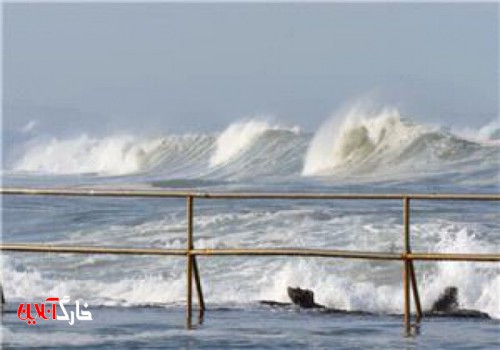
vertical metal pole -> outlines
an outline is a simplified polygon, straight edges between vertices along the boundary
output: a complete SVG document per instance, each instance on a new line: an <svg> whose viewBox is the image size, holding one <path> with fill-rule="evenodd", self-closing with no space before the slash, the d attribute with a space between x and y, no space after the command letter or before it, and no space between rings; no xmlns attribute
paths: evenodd
<svg viewBox="0 0 500 350"><path fill-rule="evenodd" d="M409 226L410 220L410 199L406 196L403 200L403 208L404 210L403 214L404 234L404 245L405 253L409 254L411 250L410 243L410 224Z"/></svg>
<svg viewBox="0 0 500 350"><path fill-rule="evenodd" d="M187 283L188 292L187 290L188 327L191 327L192 323L192 277L194 276L198 299L200 322L203 316L205 308L199 271L196 257L190 254L190 250L194 249L193 232L193 220L194 212L193 208L194 204L194 198L191 196L187 196L187 206L186 210L187 214L187 252L188 250L187 275L188 280Z"/></svg>
<svg viewBox="0 0 500 350"><path fill-rule="evenodd" d="M191 253L193 237L193 218L192 214L193 208L193 196L187 196L186 206L187 224L187 306L186 325L189 330L192 326L192 274L193 270L192 265L192 258Z"/></svg>
<svg viewBox="0 0 500 350"><path fill-rule="evenodd" d="M404 256L405 256L403 272L403 288L404 310L404 316L405 332L408 337L411 333L410 315L411 309L410 300L410 285L409 281L410 275L410 262L407 258L407 254L409 254L410 250L409 223L409 211L410 201L408 197L403 198L403 214L404 236Z"/></svg>
<svg viewBox="0 0 500 350"><path fill-rule="evenodd" d="M196 258L197 257L193 257L193 269L196 285L198 300L199 310L199 314L200 322L203 317L205 309L205 305L203 296L201 283L198 266Z"/></svg>
<svg viewBox="0 0 500 350"><path fill-rule="evenodd" d="M410 274L414 300L416 309L416 318L417 324L421 319L423 314L422 313L421 303L420 300L417 283L415 274L413 261L410 261Z"/></svg>
<svg viewBox="0 0 500 350"><path fill-rule="evenodd" d="M405 264L409 264L408 269L409 274L408 278L410 279L416 311L416 321L419 322L422 317L422 311L415 272L413 260L405 260ZM407 254L411 253L410 232L410 198L406 197L404 199L404 219L405 241L405 253Z"/></svg>
<svg viewBox="0 0 500 350"><path fill-rule="evenodd" d="M405 331L405 335L407 336L411 335L411 323L410 314L411 310L410 299L410 289L409 282L410 266L407 260L405 260L403 270L403 282L404 304L404 317Z"/></svg>

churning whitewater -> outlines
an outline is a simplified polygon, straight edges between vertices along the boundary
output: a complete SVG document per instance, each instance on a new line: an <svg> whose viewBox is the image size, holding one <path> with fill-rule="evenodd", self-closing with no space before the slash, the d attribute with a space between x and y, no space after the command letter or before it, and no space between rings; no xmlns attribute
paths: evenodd
<svg viewBox="0 0 500 350"><path fill-rule="evenodd" d="M74 138L40 137L14 142L15 156L7 157L2 179L8 184L46 186L72 185L183 188L211 191L242 190L246 191L339 192L494 192L498 190L500 149L498 123L493 122L479 129L454 130L450 128L420 124L391 108L368 110L357 106L335 115L313 133L261 119L249 119L233 123L220 133L208 134L198 133L151 138L128 135L97 137L83 135ZM294 201L199 201L195 208L195 246L201 248L271 247L297 247L397 252L402 250L401 203L388 202ZM224 259L205 259L200 268L207 300L211 303L247 305L261 299L287 301L286 286L298 286L314 290L318 303L337 308L388 313L402 311L400 264L314 259L285 259L267 257L260 259L231 258L230 263ZM46 242L81 245L181 248L185 245L185 203L180 200L152 201L72 198L51 198L46 200L6 197L4 205L10 211L4 221L4 242ZM22 260L6 254L2 279L7 297L17 300L29 300L51 295L69 295L87 300L94 305L183 305L185 297L185 262L181 259L159 259L146 257L25 255ZM421 252L492 253L499 244L498 205L490 203L440 202L416 203L411 228L414 249ZM437 264L419 264L417 270L424 307L428 308L446 286L459 287L461 306L486 312L492 317L500 318L498 269L490 264L444 262Z"/></svg>

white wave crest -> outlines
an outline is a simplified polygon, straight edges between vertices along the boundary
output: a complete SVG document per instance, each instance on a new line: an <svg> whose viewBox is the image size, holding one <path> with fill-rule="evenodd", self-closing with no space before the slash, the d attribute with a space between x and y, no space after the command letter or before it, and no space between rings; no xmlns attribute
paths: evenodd
<svg viewBox="0 0 500 350"><path fill-rule="evenodd" d="M355 163L359 163L381 151L387 151L398 152L404 149L403 145L407 145L427 129L423 126L404 123L398 111L392 108L387 108L375 112L359 106L350 109L344 116L343 122L338 128L336 124L340 117L336 115L322 126L320 128L312 140L306 155L303 171L303 175L316 175L331 171L339 167Z"/></svg>
<svg viewBox="0 0 500 350"><path fill-rule="evenodd" d="M215 150L210 160L210 164L212 167L224 164L230 161L250 146L262 135L267 131L272 130L288 130L297 133L299 129L295 127L291 129L284 128L280 126L274 126L266 121L258 120L247 120L233 123L217 137Z"/></svg>
<svg viewBox="0 0 500 350"><path fill-rule="evenodd" d="M466 140L439 128L410 122L402 117L396 108L386 108L379 110L371 110L361 106L355 106L342 115L336 115L319 129L312 140L307 151L302 172L303 176L344 175L349 176L353 175L376 174L385 176L397 174L427 173L438 172L450 164L457 166L458 162L466 163L469 161L490 158L489 151L478 143ZM344 120L340 126L336 124L338 120Z"/></svg>
<svg viewBox="0 0 500 350"><path fill-rule="evenodd" d="M301 133L298 127L290 128L260 120L250 120L233 123L218 135L204 134L167 135L160 138L146 138L138 136L109 136L98 138L82 135L75 138L38 138L28 142L24 140L17 143L15 151L9 152L7 171L41 174L72 175L85 174L112 176L129 175L140 176L144 175L156 179L191 179L198 178L224 180L267 178L278 180L300 176L355 176L360 180L365 174L367 179L380 178L435 174L451 169L463 168L468 172L480 169L485 176L497 176L499 144L495 141L473 142L436 128L408 122L402 118L397 110L389 108L375 111L360 107L356 107L341 115L337 115L322 126L311 140L309 135ZM490 138L495 132L495 124L488 125L480 130Z"/></svg>
<svg viewBox="0 0 500 350"><path fill-rule="evenodd" d="M161 139L145 140L140 140L130 136L119 136L100 138L91 138L85 134L73 139L64 139L52 138L48 140L39 140L30 142L24 154L13 166L14 171L54 174L79 174L92 173L102 175L119 175L132 173L140 171L148 161L148 157L161 145Z"/></svg>
<svg viewBox="0 0 500 350"><path fill-rule="evenodd" d="M302 157L292 150L301 146L302 140L298 140L299 128L288 128L257 120L233 123L217 137L207 134L168 135L160 138L143 138L131 136L108 136L101 138L90 137L86 135L68 139L54 138L39 138L26 142L19 151L21 155L18 159L10 162L9 170L15 172L64 175L87 174L111 176L142 174L183 178L206 176L249 176L258 165L272 173L289 170L287 164ZM263 158L268 160L267 167L262 164ZM269 164L274 164L273 170L269 170ZM244 159L237 158L241 154L245 155ZM246 153L250 148L252 152Z"/></svg>

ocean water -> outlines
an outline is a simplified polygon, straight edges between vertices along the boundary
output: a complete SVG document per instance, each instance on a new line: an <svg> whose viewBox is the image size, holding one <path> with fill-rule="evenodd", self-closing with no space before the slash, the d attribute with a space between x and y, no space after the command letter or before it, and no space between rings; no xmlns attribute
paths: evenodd
<svg viewBox="0 0 500 350"><path fill-rule="evenodd" d="M184 330L185 258L2 253L2 281L8 308L2 320L2 345L8 347L75 347L268 348L488 348L499 347L500 279L498 264L453 262L415 263L424 310L429 308L446 286L458 286L460 307L488 312L492 320L426 319L417 338L403 338L402 313L401 263L314 258L266 257L198 257L200 272L208 310L203 323L194 330ZM330 120L314 133L257 119L235 122L219 133L208 134L194 133L151 138L123 134L98 137L83 134L72 138L18 134L5 135L3 186L112 188L188 190L208 192L240 191L350 193L499 193L500 159L499 126L493 122L477 130L463 130L419 124L389 108L370 113L354 108ZM288 247L342 249L397 252L402 250L402 205L401 201L281 200L220 200L196 199L195 204L194 243L197 248ZM2 242L29 242L124 247L185 248L185 201L181 199L93 198L3 196ZM497 253L500 245L500 202L416 201L412 201L411 230L414 252ZM20 302L41 302L49 296L66 296L87 302L95 320L70 326L60 322L42 322L32 327L17 319L16 310ZM314 290L317 302L331 307L372 312L373 316L343 316L293 309L275 309L258 304L260 300L288 301L286 286L298 286Z"/></svg>

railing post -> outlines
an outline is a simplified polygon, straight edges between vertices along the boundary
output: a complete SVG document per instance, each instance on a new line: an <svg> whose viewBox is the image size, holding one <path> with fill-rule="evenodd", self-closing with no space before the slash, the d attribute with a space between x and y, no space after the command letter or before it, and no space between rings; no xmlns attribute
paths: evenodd
<svg viewBox="0 0 500 350"><path fill-rule="evenodd" d="M193 260L192 259L191 250L193 246L193 196L187 196L186 199L187 238L187 248L186 252L187 258L187 303L186 326L189 330L192 326L192 274L193 270L192 265Z"/></svg>
<svg viewBox="0 0 500 350"><path fill-rule="evenodd" d="M193 257L193 269L196 285L198 299L199 309L199 321L201 322L203 318L205 309L205 305L202 290L200 276L197 262L196 257Z"/></svg>
<svg viewBox="0 0 500 350"><path fill-rule="evenodd" d="M205 308L200 277L196 257L191 253L194 248L193 237L193 203L194 199L193 196L187 196L186 199L187 241L187 247L186 251L187 257L187 312L186 321L188 330L192 327L192 287L193 273L194 275L198 299L199 311L199 321L201 322L204 314Z"/></svg>
<svg viewBox="0 0 500 350"><path fill-rule="evenodd" d="M423 314L422 311L418 288L414 266L413 260L407 259L404 263L408 263L409 280L410 280L412 289L416 312L416 323L420 322ZM412 253L410 238L410 198L405 196L404 201L404 213L405 247L405 253L408 254Z"/></svg>
<svg viewBox="0 0 500 350"><path fill-rule="evenodd" d="M421 305L418 289L415 271L414 268L413 260L410 260L410 274L412 286L413 294L416 310L416 322L419 323L423 315Z"/></svg>
<svg viewBox="0 0 500 350"><path fill-rule="evenodd" d="M410 201L408 197L404 197L403 202L403 215L404 237L404 256L403 279L403 311L405 328L405 332L408 337L411 333L410 315L411 309L410 300L410 286L409 282L410 276L410 265L407 256L410 252L409 220L409 211Z"/></svg>

